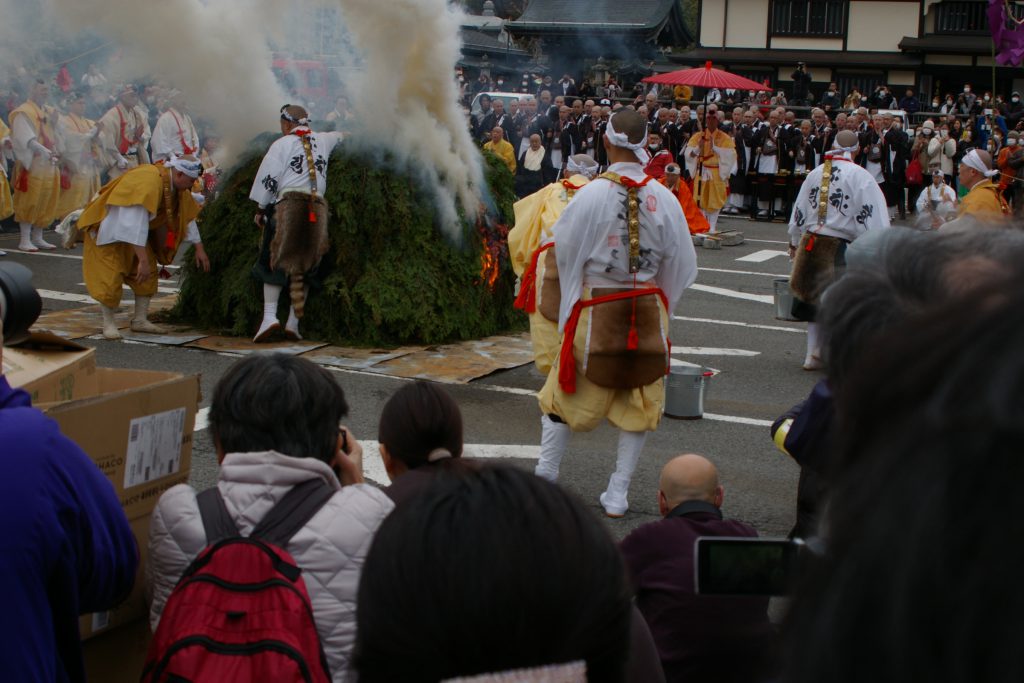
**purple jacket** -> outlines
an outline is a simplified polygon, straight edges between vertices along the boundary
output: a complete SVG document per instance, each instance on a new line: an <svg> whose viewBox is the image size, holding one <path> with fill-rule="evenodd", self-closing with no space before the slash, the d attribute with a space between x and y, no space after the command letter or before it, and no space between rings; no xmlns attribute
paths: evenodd
<svg viewBox="0 0 1024 683"><path fill-rule="evenodd" d="M4 680L31 681L85 681L77 619L81 613L106 610L125 598L132 587L138 563L137 545L113 487L92 460L74 443L60 433L57 423L32 407L27 392L12 389L4 377L0 375L0 518L3 522L0 538L0 663Z"/></svg>
<svg viewBox="0 0 1024 683"><path fill-rule="evenodd" d="M694 541L701 536L757 537L757 531L742 522L723 519L718 507L699 501L687 501L670 512L665 518L639 527L623 540L620 546L634 585L637 605L649 625L661 658L667 681L756 681L766 679L773 671L766 658L774 647L775 632L767 617L768 599L695 595Z"/></svg>

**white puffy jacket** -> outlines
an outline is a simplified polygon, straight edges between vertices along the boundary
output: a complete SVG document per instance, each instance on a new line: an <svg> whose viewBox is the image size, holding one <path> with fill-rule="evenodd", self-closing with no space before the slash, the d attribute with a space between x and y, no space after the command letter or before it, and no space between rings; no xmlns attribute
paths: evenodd
<svg viewBox="0 0 1024 683"><path fill-rule="evenodd" d="M376 530L393 508L393 504L383 492L369 485L361 484L342 487L327 464L312 458L295 458L272 452L227 454L221 466L217 485L241 534L246 536L271 508L295 485L316 477L322 477L336 492L303 529L296 533L286 548L300 566L311 600L318 631L335 683L354 679L350 669L356 630L356 600L361 571ZM207 544L194 489L180 484L168 490L161 497L152 516L146 574L147 592L151 596L150 625L155 632L167 598L188 565Z"/></svg>

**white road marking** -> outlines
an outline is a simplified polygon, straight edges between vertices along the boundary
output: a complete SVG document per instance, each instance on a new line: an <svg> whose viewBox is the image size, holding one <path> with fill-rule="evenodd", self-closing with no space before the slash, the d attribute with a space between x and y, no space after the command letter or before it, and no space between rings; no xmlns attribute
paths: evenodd
<svg viewBox="0 0 1024 683"><path fill-rule="evenodd" d="M25 252L15 251L16 254L23 254L31 256L43 256L79 260L83 259L83 255L58 253L53 251ZM176 270L181 267L177 265L160 266L171 270Z"/></svg>
<svg viewBox="0 0 1024 683"><path fill-rule="evenodd" d="M705 347L682 347L672 346L672 354L687 355L724 356L736 356L751 357L760 355L760 352L741 349Z"/></svg>
<svg viewBox="0 0 1024 683"><path fill-rule="evenodd" d="M760 250L734 260L744 262L760 263L782 256L788 257L788 251L768 250Z"/></svg>
<svg viewBox="0 0 1024 683"><path fill-rule="evenodd" d="M788 241L770 240L747 238L746 237L745 241L750 242L760 243L779 244L783 244L788 246L789 242Z"/></svg>
<svg viewBox="0 0 1024 683"><path fill-rule="evenodd" d="M745 327L756 329L761 329L804 334L806 330L802 328L787 327L772 325L755 324L737 321L731 321L681 316L673 316L673 319L682 321Z"/></svg>
<svg viewBox="0 0 1024 683"><path fill-rule="evenodd" d="M724 288L698 284L692 284L690 289L732 298L753 301L761 303L774 304L774 297L770 295L760 295L737 291Z"/></svg>
<svg viewBox="0 0 1024 683"><path fill-rule="evenodd" d="M752 275L757 276L765 276L775 278L784 278L788 277L788 273L771 273L751 271L703 267L699 267L698 270L701 271L713 272L729 274Z"/></svg>
<svg viewBox="0 0 1024 683"><path fill-rule="evenodd" d="M770 427L774 421L751 418L714 414L705 412L702 416L706 419L714 421L720 421L762 427Z"/></svg>
<svg viewBox="0 0 1024 683"><path fill-rule="evenodd" d="M208 428L209 424L208 419L210 408L206 407L198 410L195 417L194 432L200 432Z"/></svg>
<svg viewBox="0 0 1024 683"><path fill-rule="evenodd" d="M95 303L94 299L90 296L86 294L79 294L42 289L38 289L37 291L41 298L62 301L68 301L82 303Z"/></svg>

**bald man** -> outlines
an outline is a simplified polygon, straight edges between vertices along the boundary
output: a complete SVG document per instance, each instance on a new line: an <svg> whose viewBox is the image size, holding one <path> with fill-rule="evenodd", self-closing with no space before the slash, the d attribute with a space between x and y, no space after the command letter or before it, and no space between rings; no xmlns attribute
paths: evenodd
<svg viewBox="0 0 1024 683"><path fill-rule="evenodd" d="M768 656L774 645L773 631L767 616L768 598L727 598L695 595L695 541L700 536L757 537L757 532L750 526L738 521L724 519L720 509L724 496L717 469L709 460L697 454L685 454L673 458L663 468L659 484L658 507L663 519L640 526L622 541L621 550L633 581L637 606L646 620L654 638L668 683L679 681L750 681L771 679Z"/></svg>

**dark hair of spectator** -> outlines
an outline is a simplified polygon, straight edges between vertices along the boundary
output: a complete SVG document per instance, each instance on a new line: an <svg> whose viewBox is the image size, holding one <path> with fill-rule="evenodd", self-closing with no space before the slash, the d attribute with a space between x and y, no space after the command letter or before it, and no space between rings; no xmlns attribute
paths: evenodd
<svg viewBox="0 0 1024 683"><path fill-rule="evenodd" d="M401 681L411 683L585 660L590 683L622 682L629 650L631 603L623 563L614 542L598 519L578 501L557 486L511 466L455 467L438 474L420 496L393 511L378 530L364 567L358 594L357 637L354 661L361 683Z"/></svg>
<svg viewBox="0 0 1024 683"><path fill-rule="evenodd" d="M844 384L869 343L876 338L890 339L889 327L920 313L931 306L990 285L994 279L1010 275L1024 259L1024 233L1016 231L980 229L950 234L906 232L887 241L883 254L873 266L848 269L842 278L828 289L824 297L820 319L825 339L825 352L829 378L837 390Z"/></svg>
<svg viewBox="0 0 1024 683"><path fill-rule="evenodd" d="M786 680L790 683L876 681L1007 681L1024 679L1024 660L1020 655L1020 634L1024 628L1024 592L1019 590L1020 567L1024 565L1024 513L1018 488L1024 477L1024 322L1024 279L1017 275L897 326L863 354L872 361L860 365L838 397L840 460L844 467L830 503L827 557L807 575L789 613Z"/></svg>
<svg viewBox="0 0 1024 683"><path fill-rule="evenodd" d="M461 456L463 447L463 425L460 409L448 392L435 383L417 382L402 387L388 401L382 410L377 440L386 447L390 456L399 460L409 469L414 469L426 463L430 453L436 449L443 448L456 458Z"/></svg>
<svg viewBox="0 0 1024 683"><path fill-rule="evenodd" d="M212 432L224 453L274 451L294 457L311 457L329 463L336 454L340 420L349 413L344 392L328 371L307 360L280 354L254 354L234 364L221 379L215 388L209 416Z"/></svg>

